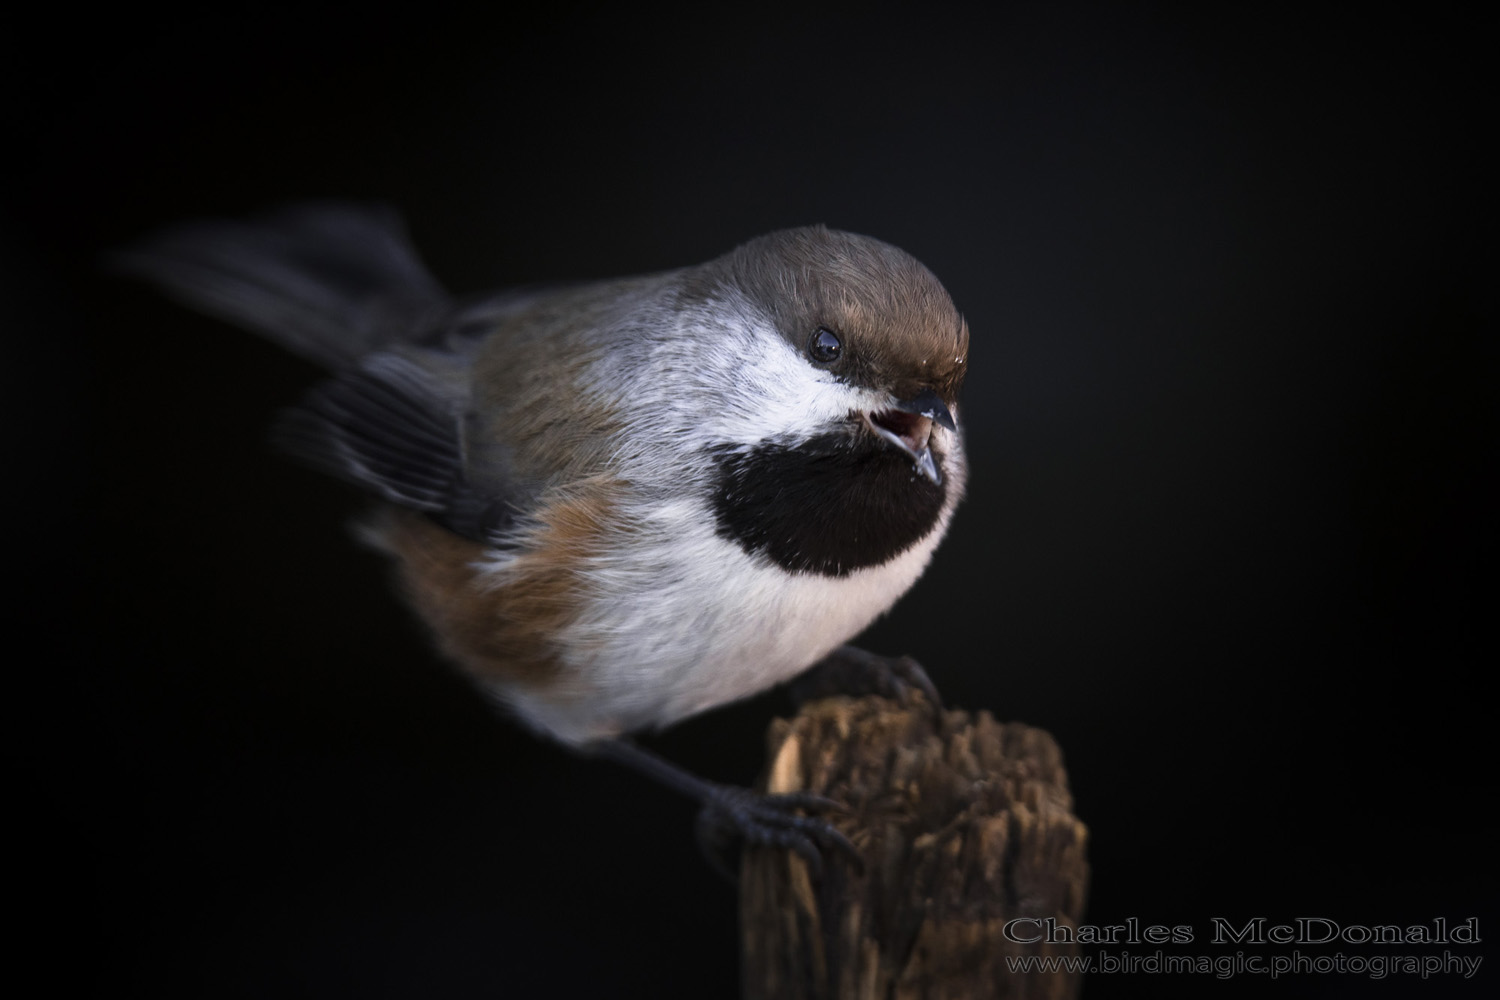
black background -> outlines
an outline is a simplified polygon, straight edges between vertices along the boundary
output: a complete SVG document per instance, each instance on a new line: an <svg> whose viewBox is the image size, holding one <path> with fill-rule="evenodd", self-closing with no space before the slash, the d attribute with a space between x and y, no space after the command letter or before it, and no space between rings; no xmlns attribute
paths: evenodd
<svg viewBox="0 0 1500 1000"><path fill-rule="evenodd" d="M402 209L434 272L456 291L637 273L698 262L764 230L815 221L874 235L907 248L943 279L974 331L963 410L973 471L969 498L925 578L862 643L922 658L951 703L1047 727L1064 747L1095 870L1088 922L1190 925L1197 940L1167 953L1215 955L1211 919L1319 917L1360 925L1480 918L1481 937L1495 934L1488 717L1493 557L1493 327L1480 331L1477 162L1478 26L1425 7L1225 11L1189 6L1001 5L982 17L879 6L542 14L492 4L453 16L427 4L397 15L305 4L292 15L221 5L197 14L75 13L8 34L11 151L0 259L4 273L11 569L29 597L13 630L12 724L20 914L58 992L140 996L729 997L737 985L735 895L694 853L691 805L607 764L577 760L514 729L443 665L388 590L384 566L347 537L352 495L269 454L264 426L317 375L309 365L101 271L103 253L164 224L317 197L381 201ZM1478 995L1493 969L1477 978L1094 976L1087 996ZM653 744L705 774L751 780L775 694L685 723ZM1443 947L1342 948L1348 954L1441 954Z"/></svg>

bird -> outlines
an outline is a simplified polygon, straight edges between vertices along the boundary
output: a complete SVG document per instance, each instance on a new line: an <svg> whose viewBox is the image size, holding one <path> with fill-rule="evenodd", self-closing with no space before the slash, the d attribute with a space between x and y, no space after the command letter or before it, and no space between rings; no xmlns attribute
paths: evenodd
<svg viewBox="0 0 1500 1000"><path fill-rule="evenodd" d="M812 796L768 796L699 778L630 739L804 675L819 664L838 677L890 662L847 645L921 577L963 497L967 470L957 401L968 364L969 328L941 282L909 253L870 237L814 225L767 233L702 264L636 277L453 297L423 265L398 214L385 206L297 204L245 221L201 221L169 227L120 252L115 263L187 305L257 333L324 368L327 376L275 422L273 440L294 458L354 484L374 501L358 534L393 561L401 595L426 625L441 653L517 720L544 737L629 764L700 800L708 817L748 843L790 847L816 863L823 849L850 845L817 811L835 805Z"/></svg>

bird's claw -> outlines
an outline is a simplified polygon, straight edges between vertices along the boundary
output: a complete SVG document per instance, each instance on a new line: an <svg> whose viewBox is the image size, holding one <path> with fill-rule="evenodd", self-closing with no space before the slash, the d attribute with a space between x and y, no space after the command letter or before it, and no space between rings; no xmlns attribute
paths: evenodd
<svg viewBox="0 0 1500 1000"><path fill-rule="evenodd" d="M895 701L905 707L910 707L917 692L924 697L936 720L941 720L942 700L935 686L921 665L909 656L885 657L846 645L835 650L793 683L791 690L794 701L799 705L817 698L840 694L856 696L874 695Z"/></svg>
<svg viewBox="0 0 1500 1000"><path fill-rule="evenodd" d="M735 876L728 860L733 842L752 847L768 847L791 850L804 859L814 879L822 877L825 852L831 849L841 852L862 868L861 856L853 843L827 820L800 813L844 811L844 807L834 800L807 793L770 795L739 787L719 785L706 798L697 820L699 842L711 864L732 881Z"/></svg>

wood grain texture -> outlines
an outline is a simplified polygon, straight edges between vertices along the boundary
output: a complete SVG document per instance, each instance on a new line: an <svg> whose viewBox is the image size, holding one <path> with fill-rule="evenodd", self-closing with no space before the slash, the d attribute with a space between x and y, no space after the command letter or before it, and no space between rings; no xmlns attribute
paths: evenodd
<svg viewBox="0 0 1500 1000"><path fill-rule="evenodd" d="M866 864L862 872L843 857L829 857L824 877L815 883L802 859L786 851L750 850L743 857L741 891L743 995L750 1000L809 1000L1037 998L1076 998L1081 977L1058 971L1017 974L1007 962L1020 957L1077 955L1077 944L1025 943L1007 938L1004 925L1015 918L1054 919L1059 927L1075 928L1082 918L1087 887L1086 828L1074 815L1060 750L1048 733L1024 725L998 723L986 713L945 712L938 718L918 696L906 707L884 698L830 698L810 703L793 719L773 722L763 789L772 793L806 791L834 798L849 810L831 819L860 849ZM1036 937L1039 925L1028 920L1012 931L1015 938Z"/></svg>

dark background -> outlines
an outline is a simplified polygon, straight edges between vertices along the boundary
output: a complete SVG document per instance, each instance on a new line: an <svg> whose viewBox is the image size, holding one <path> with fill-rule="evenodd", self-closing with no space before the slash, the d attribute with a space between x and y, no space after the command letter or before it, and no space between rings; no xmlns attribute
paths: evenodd
<svg viewBox="0 0 1500 1000"><path fill-rule="evenodd" d="M1479 109L1478 27L1426 6L1204 12L1196 6L1003 5L983 17L865 6L835 14L804 6L547 16L491 5L454 17L426 4L397 17L304 5L290 17L230 6L164 18L130 7L8 32L9 188L0 235L13 569L29 597L13 627L12 725L18 913L59 992L119 996L729 997L736 991L736 896L694 853L691 805L607 764L581 761L515 730L442 664L388 590L384 566L348 539L351 494L275 457L263 443L268 418L317 376L312 367L100 270L105 251L175 220L245 214L306 197L375 200L400 207L435 273L456 291L644 272L700 261L771 228L818 221L906 247L942 277L974 331L964 412L973 471L969 497L926 577L863 644L922 658L951 703L1047 727L1064 747L1094 866L1089 923L1190 924L1197 940L1169 953L1213 955L1211 919L1323 917L1358 925L1480 918L1481 937L1496 931L1488 693L1494 619L1492 458L1493 326L1480 342L1478 135L1494 125ZM1493 969L1477 978L1094 976L1088 997L1480 995ZM777 694L684 723L654 745L705 774L751 781ZM1386 946L1373 954L1441 954L1443 946Z"/></svg>

